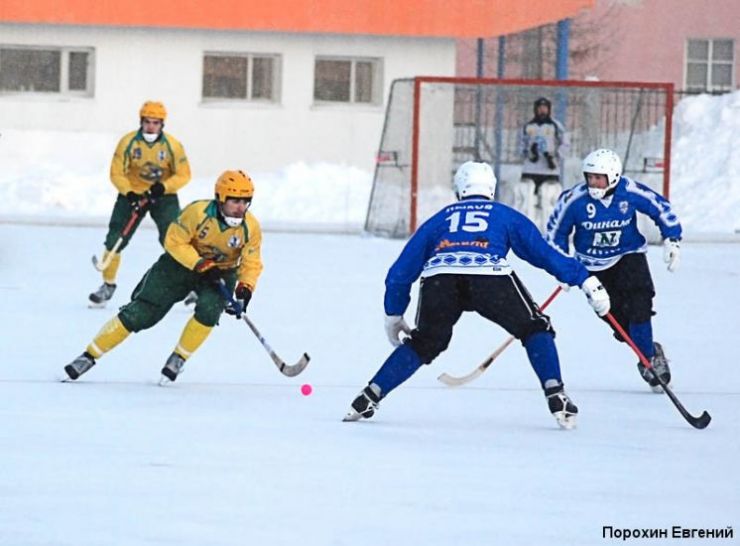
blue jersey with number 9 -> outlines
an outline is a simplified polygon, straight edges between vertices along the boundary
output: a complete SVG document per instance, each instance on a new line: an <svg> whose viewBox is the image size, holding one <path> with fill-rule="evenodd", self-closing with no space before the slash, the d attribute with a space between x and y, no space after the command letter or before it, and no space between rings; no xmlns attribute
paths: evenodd
<svg viewBox="0 0 740 546"><path fill-rule="evenodd" d="M631 253L643 253L647 251L647 243L637 226L637 212L647 214L658 227L663 238L681 239L682 228L668 201L650 188L627 177L622 177L609 197L599 200L589 195L586 183L582 183L562 193L548 222L546 239L562 250L567 252L570 234L574 232L575 257L591 271L603 270L615 264L623 255Z"/></svg>

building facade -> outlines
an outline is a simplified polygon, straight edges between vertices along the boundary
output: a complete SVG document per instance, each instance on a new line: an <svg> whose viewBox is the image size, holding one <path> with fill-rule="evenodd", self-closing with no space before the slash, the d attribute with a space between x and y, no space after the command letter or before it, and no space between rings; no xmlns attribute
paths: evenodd
<svg viewBox="0 0 740 546"><path fill-rule="evenodd" d="M735 0L712 0L705 2L690 0L597 0L593 7L582 11L572 19L570 37L569 79L586 79L606 81L672 82L676 90L691 92L724 92L739 88L740 56L740 3ZM555 53L555 29L553 24L506 36L504 74L508 78L554 79ZM457 74L463 76L474 76L476 68L476 41L467 39L458 42ZM498 39L489 37L485 42L485 76L495 77L498 67Z"/></svg>
<svg viewBox="0 0 740 546"><path fill-rule="evenodd" d="M456 38L490 32L511 32L571 15L594 0L561 0L554 9L522 10L519 1L507 0L491 3L467 0L458 3L453 10L442 0L409 0L394 6L383 0L282 0L274 3L251 0L215 0L205 9L198 3L132 0L121 6L89 0L5 0L0 11L0 129L22 129L122 133L138 126L138 108L144 100L161 100L169 110L167 128L184 142L195 176L213 175L227 166L270 172L296 161L322 161L347 164L372 171L383 125L388 93L393 80L421 75L455 75ZM542 8L551 4L545 0L532 0Z"/></svg>
<svg viewBox="0 0 740 546"><path fill-rule="evenodd" d="M144 100L161 100L170 113L165 127L184 142L196 176L215 173L230 165L257 171L273 171L298 160L344 163L371 170L380 136L389 86L393 80L421 73L454 74L455 46L454 39L274 33L266 32L6 24L0 26L0 129L16 129L123 133L138 126L138 108Z"/></svg>

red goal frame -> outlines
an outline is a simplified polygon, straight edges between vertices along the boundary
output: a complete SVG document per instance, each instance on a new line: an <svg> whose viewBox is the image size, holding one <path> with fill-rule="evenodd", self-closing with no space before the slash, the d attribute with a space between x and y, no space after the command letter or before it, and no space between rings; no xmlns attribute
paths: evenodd
<svg viewBox="0 0 740 546"><path fill-rule="evenodd" d="M472 78L418 76L413 79L413 116L412 123L410 179L410 208L409 227L412 234L417 227L418 221L417 215L419 191L419 164L420 160L419 147L420 134L423 130L421 116L422 87L426 84L438 84L483 86L487 85L540 87L544 90L557 88L582 87L624 89L649 89L663 91L665 95L664 111L665 117L665 127L663 149L663 174L662 193L668 199L670 188L670 161L674 99L674 85L670 83L616 81L541 80L519 79Z"/></svg>

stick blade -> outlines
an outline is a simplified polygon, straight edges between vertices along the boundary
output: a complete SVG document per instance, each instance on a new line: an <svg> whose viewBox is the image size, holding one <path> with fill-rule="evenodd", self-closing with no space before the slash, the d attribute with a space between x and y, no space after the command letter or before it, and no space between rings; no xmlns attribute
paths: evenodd
<svg viewBox="0 0 740 546"><path fill-rule="evenodd" d="M703 411L703 413L697 418L692 416L688 421L693 427L701 430L705 428L710 424L711 420L711 416L707 411Z"/></svg>
<svg viewBox="0 0 740 546"><path fill-rule="evenodd" d="M283 362L279 367L280 372L284 375L288 377L294 377L300 374L307 366L310 361L310 356L305 352L295 365L288 365Z"/></svg>
<svg viewBox="0 0 740 546"><path fill-rule="evenodd" d="M101 261L96 257L98 256L93 255L92 258L92 263L95 269L101 272L102 272L110 265L111 259L107 258Z"/></svg>
<svg viewBox="0 0 740 546"><path fill-rule="evenodd" d="M711 416L705 411L698 417L691 415L686 409L669 386L666 384L660 376L656 374L657 377L662 388L679 412L690 425L697 429L703 429L707 427L711 421Z"/></svg>
<svg viewBox="0 0 740 546"><path fill-rule="evenodd" d="M93 255L91 260L93 265L96 270L101 271L103 270L99 267L99 261L97 257L98 256Z"/></svg>
<svg viewBox="0 0 740 546"><path fill-rule="evenodd" d="M472 381L478 377L482 374L482 370L480 368L476 368L474 371L464 376L458 377L452 376L446 373L442 373L437 379L444 384L451 387L455 387L464 385Z"/></svg>

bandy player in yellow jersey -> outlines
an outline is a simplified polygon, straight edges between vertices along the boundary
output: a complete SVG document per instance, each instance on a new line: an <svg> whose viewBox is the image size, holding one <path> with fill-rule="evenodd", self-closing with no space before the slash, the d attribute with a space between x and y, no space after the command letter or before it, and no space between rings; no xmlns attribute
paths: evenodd
<svg viewBox="0 0 740 546"><path fill-rule="evenodd" d="M143 277L134 290L131 302L121 308L120 312L103 326L82 354L64 368L70 379L76 379L95 365L96 360L125 340L130 334L152 327L162 319L177 302L182 301L192 290L198 294L193 315L187 323L173 351L162 370L163 376L172 382L176 379L186 361L206 339L227 305L219 291L219 283L223 280L244 310L249 302L263 268L260 251L262 236L258 221L249 211L254 192L254 185L249 176L241 171L226 171L215 181L215 199L196 201L187 206L167 230L164 245L165 251Z"/></svg>
<svg viewBox="0 0 740 546"><path fill-rule="evenodd" d="M182 145L174 136L163 131L167 112L162 102L146 101L139 110L140 128L128 133L120 139L111 162L110 177L112 183L119 192L110 218L108 230L104 244L105 252L100 262L94 265L102 272L103 284L89 295L89 306L94 307L104 307L107 301L111 299L116 288L116 278L122 253L144 217L149 212L159 231L159 242L163 244L167 228L180 212L180 207L177 192L191 180L190 166Z"/></svg>

